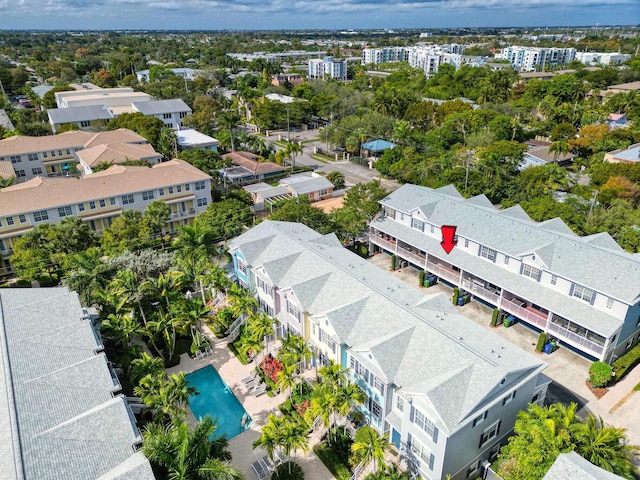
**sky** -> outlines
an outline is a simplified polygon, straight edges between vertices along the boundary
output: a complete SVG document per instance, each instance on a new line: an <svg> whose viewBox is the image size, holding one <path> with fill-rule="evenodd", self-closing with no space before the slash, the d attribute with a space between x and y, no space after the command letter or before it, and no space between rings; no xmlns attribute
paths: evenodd
<svg viewBox="0 0 640 480"><path fill-rule="evenodd" d="M234 30L273 29L379 29L459 27L626 25L640 25L640 0L359 0L0 0L0 29L65 29L69 30L98 29Z"/></svg>

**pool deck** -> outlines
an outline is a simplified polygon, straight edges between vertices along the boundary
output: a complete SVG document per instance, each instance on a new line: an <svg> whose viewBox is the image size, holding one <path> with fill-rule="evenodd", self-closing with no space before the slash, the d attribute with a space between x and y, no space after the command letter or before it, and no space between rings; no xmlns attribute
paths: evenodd
<svg viewBox="0 0 640 480"><path fill-rule="evenodd" d="M234 393L252 419L251 428L235 437L229 441L229 449L232 455L232 464L240 469L244 473L246 480L257 478L251 464L267 453L260 449L253 450L252 444L259 437L261 428L270 414L282 415L277 407L286 400L286 395L282 393L271 398L265 394L255 398L240 380L251 375L255 367L254 362L244 366L236 359L227 346L228 339L217 339L205 325L202 330L211 341L213 346L213 353L202 359L191 359L188 354L182 354L180 364L166 370L170 374L180 372L190 373L209 365L214 366L222 378ZM310 451L303 457L298 456L297 461L304 469L306 478L317 480L329 480L334 478L312 450L313 446L321 440L315 432L310 435L309 440ZM195 424L195 419L189 410L189 420Z"/></svg>

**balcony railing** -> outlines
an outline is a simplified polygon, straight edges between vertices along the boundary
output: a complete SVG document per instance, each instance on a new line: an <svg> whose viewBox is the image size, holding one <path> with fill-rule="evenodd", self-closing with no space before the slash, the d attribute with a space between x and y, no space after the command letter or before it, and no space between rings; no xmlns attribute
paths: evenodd
<svg viewBox="0 0 640 480"><path fill-rule="evenodd" d="M176 213L174 213L169 216L169 220L174 220L187 217L195 214L195 209L192 208L184 211L180 211Z"/></svg>
<svg viewBox="0 0 640 480"><path fill-rule="evenodd" d="M432 262L427 262L427 270L433 273L439 277L447 280L457 285L460 280L460 272L456 272L440 265L436 264Z"/></svg>
<svg viewBox="0 0 640 480"><path fill-rule="evenodd" d="M547 325L547 316L542 313L537 313L514 302L503 298L500 307L504 310L514 315L520 319L536 326L542 329L545 329Z"/></svg>
<svg viewBox="0 0 640 480"><path fill-rule="evenodd" d="M489 302L497 306L499 302L500 295L479 285L472 281L467 279L463 279L461 283L462 288L468 292L472 293L473 295Z"/></svg>
<svg viewBox="0 0 640 480"><path fill-rule="evenodd" d="M379 236L373 234L371 235L370 236L370 240L377 245L380 246L386 250L395 253L396 249L396 245L395 242L393 242L386 240Z"/></svg>
<svg viewBox="0 0 640 480"><path fill-rule="evenodd" d="M558 336L559 340L568 339L572 344L577 344L589 350L594 353L598 356L603 352L604 346L598 344L572 332L560 326L550 322L548 330Z"/></svg>
<svg viewBox="0 0 640 480"><path fill-rule="evenodd" d="M415 265L423 268L425 267L426 257L407 250L403 248L399 247L398 248L396 253L403 258L411 262Z"/></svg>

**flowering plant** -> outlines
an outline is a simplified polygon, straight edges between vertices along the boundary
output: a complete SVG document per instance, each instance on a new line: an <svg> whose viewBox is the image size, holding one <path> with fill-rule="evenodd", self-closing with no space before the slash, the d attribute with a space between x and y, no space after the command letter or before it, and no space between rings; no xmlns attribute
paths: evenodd
<svg viewBox="0 0 640 480"><path fill-rule="evenodd" d="M267 377L269 377L273 382L277 382L277 373L283 369L283 363L271 355L269 355L264 358L260 366L261 369Z"/></svg>

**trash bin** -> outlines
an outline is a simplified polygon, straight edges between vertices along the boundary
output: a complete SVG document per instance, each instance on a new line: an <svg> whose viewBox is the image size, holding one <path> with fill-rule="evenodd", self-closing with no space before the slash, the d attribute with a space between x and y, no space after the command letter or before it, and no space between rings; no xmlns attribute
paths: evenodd
<svg viewBox="0 0 640 480"><path fill-rule="evenodd" d="M547 343L546 345L545 343L543 350L545 354L550 354L552 353L554 349L554 345L551 343Z"/></svg>
<svg viewBox="0 0 640 480"><path fill-rule="evenodd" d="M514 319L516 318L511 315L510 315L506 317L503 322L504 327L507 328L514 324L516 320Z"/></svg>
<svg viewBox="0 0 640 480"><path fill-rule="evenodd" d="M464 296L459 296L457 300L457 306L463 306L464 304Z"/></svg>

